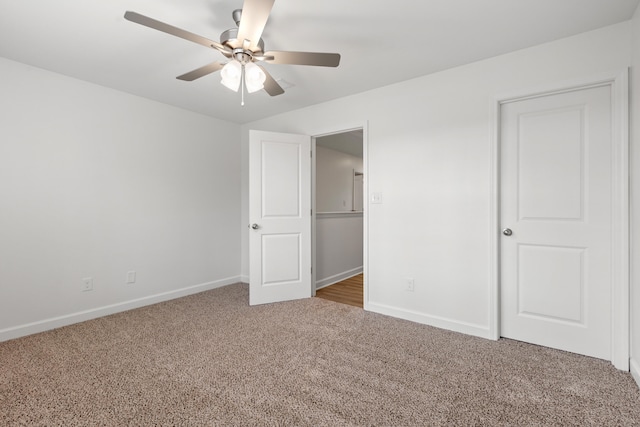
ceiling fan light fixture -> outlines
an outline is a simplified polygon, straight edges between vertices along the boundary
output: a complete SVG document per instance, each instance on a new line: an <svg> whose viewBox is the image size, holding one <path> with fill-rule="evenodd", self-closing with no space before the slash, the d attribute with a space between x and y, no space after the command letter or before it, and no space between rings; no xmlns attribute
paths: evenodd
<svg viewBox="0 0 640 427"><path fill-rule="evenodd" d="M242 88L242 98L241 105L244 105L244 96L245 90L250 93L263 89L270 97L284 94L284 88L263 68L254 64L253 61L262 61L273 64L307 65L313 66L336 67L340 64L340 53L277 51L265 51L264 43L261 37L275 1L276 0L243 0L243 9L235 9L232 15L237 27L223 32L220 36L220 41L215 41L184 30L132 11L125 11L124 18L130 21L204 46L216 50L229 60L226 64L222 62L214 62L176 77L183 81L191 81L221 70L221 83L226 87L236 92Z"/></svg>
<svg viewBox="0 0 640 427"><path fill-rule="evenodd" d="M238 61L234 59L229 62L222 68L221 73L221 83L228 88L236 92L237 92L240 86L242 74L242 64Z"/></svg>
<svg viewBox="0 0 640 427"><path fill-rule="evenodd" d="M246 88L248 93L253 93L264 88L264 84L266 80L266 75L260 67L253 63L250 62L245 65L245 82Z"/></svg>

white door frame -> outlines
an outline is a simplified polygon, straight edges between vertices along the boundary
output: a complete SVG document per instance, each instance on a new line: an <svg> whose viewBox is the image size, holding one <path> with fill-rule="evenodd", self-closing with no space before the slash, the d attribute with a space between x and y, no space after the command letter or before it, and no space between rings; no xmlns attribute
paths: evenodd
<svg viewBox="0 0 640 427"><path fill-rule="evenodd" d="M362 129L363 133L363 171L364 175L363 190L363 272L364 279L363 286L363 306L364 310L368 310L368 239L368 217L369 213L368 200L368 184L369 180L368 161L368 121L352 126L346 126L337 130L332 130L312 135L311 144L312 155L311 168L311 193L312 197L311 204L313 213L311 219L312 228L311 232L311 236L312 290L312 296L316 296L316 273L317 269L316 256L316 211L316 139L322 137Z"/></svg>
<svg viewBox="0 0 640 427"><path fill-rule="evenodd" d="M629 303L630 299L629 229L629 117L628 68L621 71L603 74L584 79L577 79L553 86L540 87L496 97L492 102L494 127L491 147L490 262L490 317L489 334L491 338L496 340L500 338L500 170L500 153L501 105L511 102L548 95L600 86L610 86L612 97L612 163L613 177L612 202L613 206L612 225L612 332L612 363L617 369L629 371L630 325Z"/></svg>

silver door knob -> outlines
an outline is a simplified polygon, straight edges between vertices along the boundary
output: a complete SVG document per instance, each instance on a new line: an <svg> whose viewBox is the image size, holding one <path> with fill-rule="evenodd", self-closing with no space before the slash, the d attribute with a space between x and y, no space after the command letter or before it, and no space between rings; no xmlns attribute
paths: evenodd
<svg viewBox="0 0 640 427"><path fill-rule="evenodd" d="M255 223L251 225L251 227L253 230L257 230L259 227L259 225Z"/></svg>
<svg viewBox="0 0 640 427"><path fill-rule="evenodd" d="M507 228L506 228L502 230L502 233L506 236L511 236L513 233L511 229Z"/></svg>

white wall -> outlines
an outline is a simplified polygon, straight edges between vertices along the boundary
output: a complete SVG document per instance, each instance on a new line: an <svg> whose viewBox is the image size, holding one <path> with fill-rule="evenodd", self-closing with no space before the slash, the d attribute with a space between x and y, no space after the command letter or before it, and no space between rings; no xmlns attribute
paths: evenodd
<svg viewBox="0 0 640 427"><path fill-rule="evenodd" d="M369 309L413 320L481 336L489 336L491 270L490 255L491 145L493 130L495 97L515 91L533 90L605 72L618 71L630 65L631 24L627 22L580 35L344 98L251 123L242 127L243 159L243 224L248 222L248 130L253 129L319 135L368 124L368 191L382 193L383 204L368 204L369 231L368 264ZM243 230L242 266L244 275L248 276L248 234ZM404 291L405 277L415 277L415 293Z"/></svg>
<svg viewBox="0 0 640 427"><path fill-rule="evenodd" d="M631 258L631 344L631 370L636 380L640 386L640 6L639 6L632 21L633 33L632 51L633 53L630 79L631 97L631 115L630 120L631 128L630 143L631 165L630 169L631 177L631 245L632 249Z"/></svg>
<svg viewBox="0 0 640 427"><path fill-rule="evenodd" d="M349 211L353 210L354 171L359 172L363 172L363 159L358 157L323 147L317 145L316 150L316 210L319 212L334 212Z"/></svg>
<svg viewBox="0 0 640 427"><path fill-rule="evenodd" d="M238 281L240 268L240 175L239 126L147 100L0 58L0 285L0 341L9 338ZM94 291L80 292L83 277L94 278ZM137 270L137 283L125 285L126 272Z"/></svg>

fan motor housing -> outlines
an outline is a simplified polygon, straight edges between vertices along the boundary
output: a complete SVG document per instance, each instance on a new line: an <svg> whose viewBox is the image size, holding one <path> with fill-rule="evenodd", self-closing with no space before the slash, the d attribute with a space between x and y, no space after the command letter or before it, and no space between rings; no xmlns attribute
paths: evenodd
<svg viewBox="0 0 640 427"><path fill-rule="evenodd" d="M232 49L236 48L240 45L237 38L238 34L238 28L235 28L224 31L220 36L220 43L231 48ZM255 51L250 51L252 55L258 54L264 52L264 43L261 38L258 43L258 49L254 50Z"/></svg>

